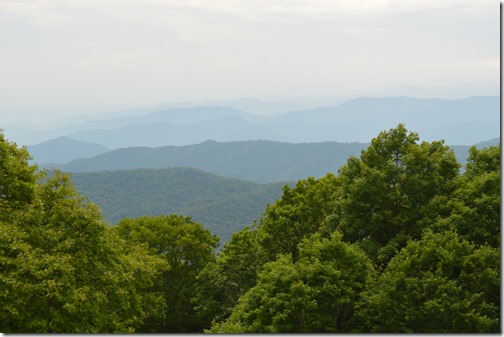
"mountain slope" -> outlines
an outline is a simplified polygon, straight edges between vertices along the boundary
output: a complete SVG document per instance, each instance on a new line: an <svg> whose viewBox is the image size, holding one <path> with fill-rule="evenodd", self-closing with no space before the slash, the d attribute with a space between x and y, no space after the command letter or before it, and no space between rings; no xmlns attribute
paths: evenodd
<svg viewBox="0 0 504 337"><path fill-rule="evenodd" d="M286 140L284 137L270 130L266 127L252 122L247 121L237 116L232 116L186 124L176 124L169 122L152 122L132 125L112 130L93 130L81 131L71 134L72 138L87 141L95 141L111 148L116 148L138 146L147 146L151 147L162 146L167 144L178 145L196 144L209 139L220 141L233 141L257 139Z"/></svg>
<svg viewBox="0 0 504 337"><path fill-rule="evenodd" d="M152 169L124 170L89 173L73 173L72 178L78 191L100 206L106 221L114 223L125 217L136 217L144 215L175 214L183 214L191 217L221 237L221 242L229 240L232 234L260 218L268 203L274 203L276 199L281 197L284 183L269 184L265 185L220 177L200 170L188 168L171 168L158 170Z"/></svg>
<svg viewBox="0 0 504 337"><path fill-rule="evenodd" d="M415 130L427 141L443 139L449 144L469 145L500 135L500 96L483 96L458 99L423 99L408 97L364 97L353 99L331 107L322 107L288 112L275 115L264 115L268 111L282 111L290 106L283 103L275 106L274 102L259 102L248 99L225 102L214 102L218 104L227 104L261 114L252 114L231 107L219 106L195 106L187 104L182 107L165 109L167 105L137 110L138 116L129 115L105 119L98 116L96 120L49 130L34 130L8 127L6 131L12 139L21 144L34 144L64 135L76 139L103 144L111 148L118 148L132 146L154 146L195 144L210 139L221 141L232 141L254 139L276 140L300 143L329 141L346 142L367 142L381 131L390 129L403 122L409 130ZM291 108L300 107L293 104Z"/></svg>
<svg viewBox="0 0 504 337"><path fill-rule="evenodd" d="M470 97L462 99L422 99L407 97L388 97L378 98L364 97L351 100L334 107L321 108L291 112L279 115L262 123L273 130L299 142L337 141L342 142L354 141L359 142L366 142L383 130L387 130L403 122L408 129L418 132L422 138L428 141L443 139L449 144L470 145L500 135L500 99L497 95L487 97Z"/></svg>
<svg viewBox="0 0 504 337"><path fill-rule="evenodd" d="M263 183L283 181L295 181L309 176L320 177L329 172L336 172L339 167L344 164L350 155L360 155L360 151L368 146L367 144L357 143L338 143L334 142L295 144L269 141L250 141L221 143L213 141L207 141L196 145L180 146L167 146L155 148L136 147L114 150L93 158L76 160L64 165L55 166L64 171L75 172L142 168L191 167L201 169L221 176Z"/></svg>
<svg viewBox="0 0 504 337"><path fill-rule="evenodd" d="M75 159L92 157L109 151L109 149L102 145L93 143L75 140L68 137L63 136L56 139L50 140L33 146L29 146L28 149L35 162L40 163L66 163Z"/></svg>

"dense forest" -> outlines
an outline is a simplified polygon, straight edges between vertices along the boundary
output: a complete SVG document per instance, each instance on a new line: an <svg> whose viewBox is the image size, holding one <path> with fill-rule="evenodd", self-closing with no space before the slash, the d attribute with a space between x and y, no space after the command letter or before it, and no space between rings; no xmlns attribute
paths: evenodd
<svg viewBox="0 0 504 337"><path fill-rule="evenodd" d="M65 150L81 157L66 164L58 164L36 161L41 167L50 169L54 168L67 172L95 172L149 168L160 169L171 167L188 167L200 169L223 177L232 178L260 183L295 181L311 176L318 178L322 177L329 172L333 172L346 163L348 156L358 156L362 150L368 147L370 143L344 143L332 142L296 144L261 140L255 141L239 141L222 143L214 141L206 141L199 144L183 146L164 146L156 148L142 147L121 148L97 155L91 158L84 158L84 153L80 156L78 146ZM37 147L38 159L57 157L53 154L68 144L65 140L61 142L47 142L45 149L45 156ZM449 145L454 151L457 159L462 165L466 163L470 146L456 145ZM478 149L498 144L501 138L495 138L486 142L473 144ZM28 148L32 156L33 151Z"/></svg>
<svg viewBox="0 0 504 337"><path fill-rule="evenodd" d="M261 183L292 181L303 179L309 176L320 177L334 170L345 163L347 158L351 155L357 154L370 144L358 143L346 143L330 142L297 144L260 140L251 141L219 142L209 140L199 144L182 146L165 146L156 148L142 147L134 147L117 149L91 158L81 158L62 165L46 164L45 167L54 167L66 172L89 172L145 168L188 167L196 168L222 176Z"/></svg>
<svg viewBox="0 0 504 337"><path fill-rule="evenodd" d="M5 332L165 332L257 333L280 332L416 332L500 332L500 147L492 146L483 149L471 148L463 171L452 150L441 141L421 142L418 135L401 125L377 135L359 157L351 156L337 172L317 179L309 177L283 189L283 194L277 202L266 206L261 220L239 231L217 252L219 238L186 214L148 216L121 219L114 227L103 221L99 208L77 193L69 175L60 172L50 175L29 163L29 152L0 136L0 331Z"/></svg>
<svg viewBox="0 0 504 337"><path fill-rule="evenodd" d="M114 224L126 217L136 217L146 215L179 214L189 214L193 220L202 224L214 234L219 236L221 244L230 240L233 233L252 223L260 218L266 204L275 202L282 194L282 188L286 183L261 184L222 177L193 168L166 168L162 169L142 169L93 172L71 173L71 177L78 191L100 207L104 220L110 224Z"/></svg>

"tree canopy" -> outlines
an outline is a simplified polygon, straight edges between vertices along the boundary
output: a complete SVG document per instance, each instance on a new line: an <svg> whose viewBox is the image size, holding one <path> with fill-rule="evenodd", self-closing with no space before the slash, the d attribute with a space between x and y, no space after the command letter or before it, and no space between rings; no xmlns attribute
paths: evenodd
<svg viewBox="0 0 504 337"><path fill-rule="evenodd" d="M142 332L191 332L201 330L200 323L197 319L192 302L192 298L195 291L196 278L206 264L215 259L214 252L218 242L218 238L200 225L192 221L190 217L171 215L167 216L143 217L133 219L125 218L113 229L130 244L146 244L152 255L160 257L167 263L168 267L156 280L151 291L161 294L166 305L165 312L161 318L154 318L147 320L140 330Z"/></svg>
<svg viewBox="0 0 504 337"><path fill-rule="evenodd" d="M363 150L360 158L350 157L346 165L341 168L338 176L341 182L341 193L338 198L336 215L333 219L337 222L336 226L344 233L345 239L351 242L357 242L379 263L385 263L399 250L406 245L407 239L418 239L423 231L423 224L435 197L450 195L455 188L454 181L459 173L460 164L456 160L454 153L440 141L418 143L419 139L417 133L409 132L400 124L396 128L382 132L372 140L368 149Z"/></svg>
<svg viewBox="0 0 504 337"><path fill-rule="evenodd" d="M307 239L302 240L299 244L299 259L295 262L290 254L280 254L275 261L265 264L258 276L257 284L241 297L228 320L212 327L208 332L233 333L241 333L322 332L326 333L337 332L348 332L352 329L350 323L354 313L354 305L367 280L373 273L372 263L366 255L357 247L341 241L342 235L335 231L329 239L316 234Z"/></svg>
<svg viewBox="0 0 504 337"><path fill-rule="evenodd" d="M498 249L486 246L476 247L453 232L438 233L426 232L421 240L411 242L396 256L392 259L383 273L364 294L359 313L366 325L361 331L381 332L424 333L500 332L500 254Z"/></svg>
<svg viewBox="0 0 504 337"><path fill-rule="evenodd" d="M109 235L108 227L101 221L98 209L93 204L87 204L76 194L68 176L57 173L43 184L33 186L34 194L31 203L12 213L7 221L0 221L0 308L0 330L8 332L132 332L146 317L148 312L154 312L156 304L141 296L144 283L151 283L156 271L148 266L161 263L154 258L143 257L141 249L137 249L134 254L126 254L122 245ZM136 279L133 275L141 275L141 279Z"/></svg>

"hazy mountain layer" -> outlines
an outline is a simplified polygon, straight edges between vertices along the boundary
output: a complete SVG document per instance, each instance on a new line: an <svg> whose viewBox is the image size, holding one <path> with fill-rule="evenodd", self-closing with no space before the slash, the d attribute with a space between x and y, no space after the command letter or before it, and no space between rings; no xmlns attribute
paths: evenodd
<svg viewBox="0 0 504 337"><path fill-rule="evenodd" d="M66 163L75 159L92 157L109 151L109 149L102 145L98 144L75 140L68 137L62 136L62 137L44 142L40 144L28 147L29 152L33 156L33 160L38 163Z"/></svg>
<svg viewBox="0 0 504 337"><path fill-rule="evenodd" d="M219 143L214 141L207 141L202 144L182 146L168 146L156 148L137 147L114 150L92 158L75 160L65 165L56 165L59 169L70 172L78 172L125 169L144 168L189 167L198 168L221 176L263 183L283 181L293 181L305 178L309 176L320 177L329 172L336 172L339 167L344 164L350 155L360 155L360 151L368 145L361 143L338 143L334 142L295 144L269 141L252 141Z"/></svg>
<svg viewBox="0 0 504 337"><path fill-rule="evenodd" d="M106 119L100 118L84 123L69 125L53 130L32 130L20 128L7 128L7 134L21 145L26 144L31 145L64 135L79 140L100 144L112 148L137 146L191 145L210 139L221 141L256 140L277 140L297 143L330 141L345 142L367 142L381 131L390 129L403 122L408 129L418 132L422 138L429 141L443 139L449 144L469 145L489 139L500 135L500 99L498 96L470 97L462 99L423 99L407 97L387 97L377 98L363 97L350 100L335 106L315 108L276 114L264 115L269 111L280 111L289 105L283 104L276 106L271 102L241 101L217 102L257 112L253 114L229 107L221 106L191 106L165 109L161 105L158 111L137 109L138 115L131 115L131 111L126 115Z"/></svg>
<svg viewBox="0 0 504 337"><path fill-rule="evenodd" d="M285 181L294 181L312 176L320 177L329 172L336 173L340 166L345 163L350 155L359 156L362 149L366 148L369 144L361 143L339 143L333 142L294 144L268 141L252 141L219 143L214 141L207 141L202 144L182 146L168 146L155 148L135 147L115 150L90 158L76 160L64 165L46 165L46 167L54 166L64 171L73 172L88 172L110 170L148 168L189 167L201 169L225 177L234 178L262 183ZM468 154L469 146L452 146L459 161L464 165ZM499 143L500 138L496 138L489 141L476 144L478 148Z"/></svg>
<svg viewBox="0 0 504 337"><path fill-rule="evenodd" d="M500 136L500 99L497 95L486 97L472 97L461 99L421 99L408 97L358 98L343 103L335 107L321 108L292 112L276 116L272 119L264 122L271 129L289 138L307 142L334 141L346 142L350 141L365 142L374 137L381 131L390 129L400 123L404 124L408 129L419 133L421 138L428 141L444 139L447 144L469 145Z"/></svg>

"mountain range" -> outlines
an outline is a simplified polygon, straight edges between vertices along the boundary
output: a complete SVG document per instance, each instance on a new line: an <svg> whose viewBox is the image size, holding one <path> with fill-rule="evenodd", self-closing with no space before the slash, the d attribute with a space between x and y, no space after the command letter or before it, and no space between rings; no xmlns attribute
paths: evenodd
<svg viewBox="0 0 504 337"><path fill-rule="evenodd" d="M55 168L69 172L87 172L108 171L129 169L179 167L191 167L203 170L220 176L262 183L289 181L294 181L312 176L318 178L329 172L336 173L340 166L346 163L349 156L360 156L360 152L367 147L370 143L343 143L331 142L294 144L281 142L265 141L220 142L212 141L206 141L201 144L181 146L167 146L154 148L146 147L133 147L114 150L89 158L77 159L65 164L44 164L40 166L47 168ZM465 164L468 154L469 146L460 146L452 146L460 163ZM486 146L499 144L501 138L495 138L486 142L475 144L479 148Z"/></svg>
<svg viewBox="0 0 504 337"><path fill-rule="evenodd" d="M96 143L112 149L136 146L192 145L210 139L218 141L263 140L283 141L294 143L331 141L340 142L367 142L381 131L394 127L399 123L404 123L408 129L419 133L422 139L429 141L443 139L449 144L460 145L469 145L500 136L500 98L496 96L480 96L460 99L437 99L402 97L364 97L352 99L331 107L321 107L269 114L258 114L258 107L251 113L224 105L246 108L247 104L236 104L236 101L222 102L223 106L195 106L175 107L164 109L160 105L156 111L148 110L138 110L136 115L131 110L124 114L116 113L113 118L92 120L82 123L69 124L55 129L38 130L19 127L5 127L7 137L22 145L33 145L62 136L87 142ZM263 109L272 108L274 103L261 105ZM292 108L303 108L292 104ZM284 104L284 110L289 106Z"/></svg>

